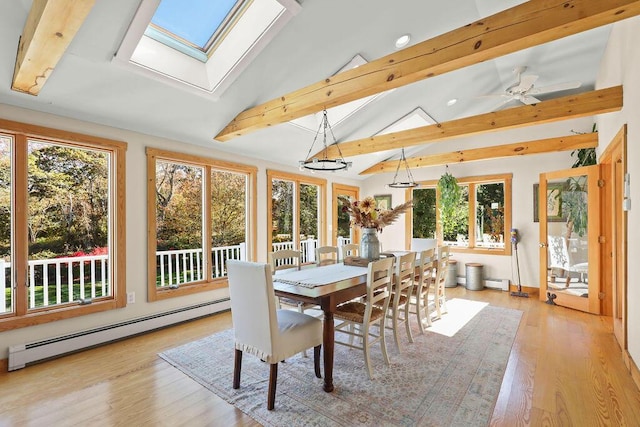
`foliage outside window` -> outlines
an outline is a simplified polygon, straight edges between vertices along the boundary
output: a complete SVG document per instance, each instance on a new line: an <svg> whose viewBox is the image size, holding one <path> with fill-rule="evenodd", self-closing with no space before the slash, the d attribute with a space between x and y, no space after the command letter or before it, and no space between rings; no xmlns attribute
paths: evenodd
<svg viewBox="0 0 640 427"><path fill-rule="evenodd" d="M149 300L156 300L219 288L226 285L226 262L230 259L250 260L255 258L255 248L250 242L254 233L256 168L194 156L147 148L149 185L148 189L149 229Z"/></svg>
<svg viewBox="0 0 640 427"><path fill-rule="evenodd" d="M269 203L268 216L268 222L272 228L269 234L268 252L284 249L292 249L302 251L302 262L314 262L315 248L325 243L324 213L326 204L326 180L274 171L268 171L268 199Z"/></svg>
<svg viewBox="0 0 640 427"><path fill-rule="evenodd" d="M511 226L511 174L461 178L457 179L461 192L461 201L448 218L438 224L439 212L436 181L422 182L421 187L408 190L407 198L413 198L415 204L409 213L411 220L407 222L410 227L408 236L415 238L428 238L435 239L438 235L439 227L442 227L443 243L451 246L454 251L463 252L469 251L496 254L510 254L511 249L507 239Z"/></svg>
<svg viewBox="0 0 640 427"><path fill-rule="evenodd" d="M0 298L0 331L112 309L126 305L124 221L124 158L126 143L5 121L0 122L0 158Z"/></svg>

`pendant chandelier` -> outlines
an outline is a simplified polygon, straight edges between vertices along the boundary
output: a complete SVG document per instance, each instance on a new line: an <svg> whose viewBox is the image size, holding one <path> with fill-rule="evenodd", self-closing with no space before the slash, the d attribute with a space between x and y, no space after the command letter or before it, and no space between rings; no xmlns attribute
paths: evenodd
<svg viewBox="0 0 640 427"><path fill-rule="evenodd" d="M401 157L399 160L395 175L392 183L387 185L388 187L393 188L413 188L418 186L419 184L415 182L406 159L405 156L404 148L402 148ZM403 163L406 171L407 181L398 181L398 175L400 168Z"/></svg>
<svg viewBox="0 0 640 427"><path fill-rule="evenodd" d="M345 170L352 166L352 162L346 162L343 157L330 125L328 121L326 108L323 112L323 116L322 121L319 126L311 146L305 160L300 161L299 164L300 170L307 169L313 171L329 171L334 172L340 170ZM333 159L329 159L327 156L327 132L329 132L333 141L337 148L340 157ZM323 145L322 158L310 158L314 145L320 133L322 129L323 141Z"/></svg>

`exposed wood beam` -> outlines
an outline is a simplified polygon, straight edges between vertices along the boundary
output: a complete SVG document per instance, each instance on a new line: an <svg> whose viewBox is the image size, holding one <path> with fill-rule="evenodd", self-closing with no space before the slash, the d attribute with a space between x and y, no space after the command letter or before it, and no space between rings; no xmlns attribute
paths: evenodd
<svg viewBox="0 0 640 427"><path fill-rule="evenodd" d="M339 143L339 149L344 157L349 157L382 151L418 145L500 130L505 130L611 112L621 110L623 103L622 86L608 88L544 101L537 104L518 107L450 121L434 125L430 125L393 133L375 136L352 141ZM338 156L338 147L335 143L327 148L327 156L331 158ZM312 157L323 157L323 150Z"/></svg>
<svg viewBox="0 0 640 427"><path fill-rule="evenodd" d="M235 117L214 139L226 141L253 131L285 122L338 105L498 57L631 17L640 14L640 0L530 0L522 4L378 59L354 69L339 74L246 110Z"/></svg>
<svg viewBox="0 0 640 427"><path fill-rule="evenodd" d="M425 167L458 163L517 156L555 152L598 147L598 133L591 133L559 137L495 146L444 153L407 158L407 163L412 170ZM396 171L398 164L398 160L391 160L379 163L361 172L360 175L381 173Z"/></svg>
<svg viewBox="0 0 640 427"><path fill-rule="evenodd" d="M33 95L39 93L94 5L95 0L34 0L21 36L18 48L11 89Z"/></svg>

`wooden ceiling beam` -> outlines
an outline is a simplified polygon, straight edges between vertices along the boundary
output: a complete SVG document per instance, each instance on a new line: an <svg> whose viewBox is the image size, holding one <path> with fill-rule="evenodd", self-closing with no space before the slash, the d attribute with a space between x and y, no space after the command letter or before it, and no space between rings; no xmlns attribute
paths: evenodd
<svg viewBox="0 0 640 427"><path fill-rule="evenodd" d="M426 167L459 163L492 159L572 150L598 147L598 133L590 133L544 139L503 145L457 151L446 153L427 155L407 158L407 164L412 170ZM360 175L383 173L396 171L398 166L398 160L391 160L379 163L361 172Z"/></svg>
<svg viewBox="0 0 640 427"><path fill-rule="evenodd" d="M26 22L19 42L11 89L17 91L37 96L95 4L95 0L34 0Z"/></svg>
<svg viewBox="0 0 640 427"><path fill-rule="evenodd" d="M514 7L370 62L241 112L214 138L219 141L226 141L259 129L285 122L338 105L435 76L578 33L635 16L640 14L640 0L531 0Z"/></svg>
<svg viewBox="0 0 640 427"><path fill-rule="evenodd" d="M622 85L579 94L567 96L541 102L537 104L523 106L454 120L438 124L425 126L393 133L375 136L352 141L339 143L339 149L344 157L349 157L382 151L404 148L428 143L444 141L465 136L477 135L494 131L511 129L606 113L621 110L623 103L623 94ZM326 149L328 158L334 158L338 156L338 144L332 144ZM311 157L323 158L325 149L323 150Z"/></svg>

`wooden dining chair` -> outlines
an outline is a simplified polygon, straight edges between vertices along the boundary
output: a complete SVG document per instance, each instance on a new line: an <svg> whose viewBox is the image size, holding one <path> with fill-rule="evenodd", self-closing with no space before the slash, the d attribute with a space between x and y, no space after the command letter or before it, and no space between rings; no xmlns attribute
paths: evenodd
<svg viewBox="0 0 640 427"><path fill-rule="evenodd" d="M316 248L316 262L318 266L334 264L338 263L338 248L334 246L324 246Z"/></svg>
<svg viewBox="0 0 640 427"><path fill-rule="evenodd" d="M320 369L320 352L323 339L323 328L322 321L312 316L289 310L277 310L275 303L275 296L270 268L268 264L229 260L227 264L229 289L234 336L235 355L233 379L233 388L238 389L240 385L242 358L244 353L249 353L270 364L270 369L267 402L267 410L274 409L277 379L278 363L308 348L314 348L314 368L316 377L321 378Z"/></svg>
<svg viewBox="0 0 640 427"><path fill-rule="evenodd" d="M363 350L365 363L369 378L373 379L373 371L370 360L370 349L373 344L380 342L381 349L385 363L389 365L389 360L386 347L385 334L385 315L389 306L393 272L394 259L392 257L370 262L368 266L366 289L366 296L362 301L358 300L349 301L338 306L333 318L338 322L335 328L335 332L341 332L349 336L349 340L343 340L339 338L341 334L337 333L335 343L357 349ZM377 326L377 332L371 328Z"/></svg>
<svg viewBox="0 0 640 427"><path fill-rule="evenodd" d="M429 297L429 303L434 305L436 313L435 319L440 319L443 313L447 313L446 304L445 281L449 266L450 250L449 246L440 246L437 248L436 263L436 273L434 282L430 289L428 299Z"/></svg>
<svg viewBox="0 0 640 427"><path fill-rule="evenodd" d="M410 302L410 313L416 315L420 331L424 334L425 328L425 322L428 326L432 326L431 315L431 309L434 305L429 303L429 292L435 280L436 262L436 257L435 248L419 251L419 255L416 259L416 273L412 295Z"/></svg>
<svg viewBox="0 0 640 427"><path fill-rule="evenodd" d="M358 244L346 244L341 246L342 257L343 261L347 256L357 256L359 255L360 247Z"/></svg>
<svg viewBox="0 0 640 427"><path fill-rule="evenodd" d="M410 315L410 297L413 291L415 272L415 264L416 252L408 252L407 254L396 257L391 299L387 312L387 320L391 322L391 326L386 322L387 328L393 330L395 344L399 351L401 350L399 335L399 328L404 324L409 343L413 343L413 337L411 332L409 319Z"/></svg>

